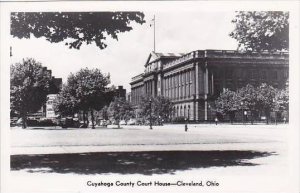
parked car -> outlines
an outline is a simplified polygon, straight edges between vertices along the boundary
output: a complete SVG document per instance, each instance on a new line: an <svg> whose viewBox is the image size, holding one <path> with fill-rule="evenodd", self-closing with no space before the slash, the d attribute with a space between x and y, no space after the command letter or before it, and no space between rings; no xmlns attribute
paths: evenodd
<svg viewBox="0 0 300 193"><path fill-rule="evenodd" d="M126 125L127 124L125 120L120 120L119 124L122 125Z"/></svg>
<svg viewBox="0 0 300 193"><path fill-rule="evenodd" d="M66 117L67 118L62 118L60 121L60 126L63 128L73 127L74 128L85 128L87 127L82 127L82 125L79 121L78 118Z"/></svg>
<svg viewBox="0 0 300 193"><path fill-rule="evenodd" d="M136 125L137 124L137 120L135 119L130 119L127 123L127 125Z"/></svg>
<svg viewBox="0 0 300 193"><path fill-rule="evenodd" d="M17 125L18 118L16 117L14 117L10 119L10 127L18 126Z"/></svg>
<svg viewBox="0 0 300 193"><path fill-rule="evenodd" d="M116 125L117 123L117 121L116 120L112 120L110 121L112 125Z"/></svg>
<svg viewBox="0 0 300 193"><path fill-rule="evenodd" d="M108 121L104 120L101 120L99 125L102 126L106 127L108 125Z"/></svg>

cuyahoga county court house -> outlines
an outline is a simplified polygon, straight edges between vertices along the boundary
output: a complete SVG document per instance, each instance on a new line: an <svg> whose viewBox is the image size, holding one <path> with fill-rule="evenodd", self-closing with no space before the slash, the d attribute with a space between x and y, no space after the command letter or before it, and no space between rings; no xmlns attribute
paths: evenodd
<svg viewBox="0 0 300 193"><path fill-rule="evenodd" d="M230 50L198 50L185 54L175 54L171 53L165 54L152 52L146 61L144 73L133 77L131 81L131 102L137 106L140 102L142 96L149 95L154 97L161 95L170 98L174 104L174 117L185 117L192 121L205 121L212 120L215 115L211 109L213 102L224 89L235 90L248 84L257 85L262 83L266 83L278 88L284 88L288 80L289 60L289 55L287 52L267 53L242 53Z"/></svg>

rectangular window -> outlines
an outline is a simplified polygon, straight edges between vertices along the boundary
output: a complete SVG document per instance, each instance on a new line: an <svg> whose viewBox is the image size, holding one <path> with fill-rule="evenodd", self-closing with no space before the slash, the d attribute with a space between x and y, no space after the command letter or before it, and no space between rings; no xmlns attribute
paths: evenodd
<svg viewBox="0 0 300 193"><path fill-rule="evenodd" d="M236 75L238 79L241 79L242 77L242 69L238 69L236 72Z"/></svg>
<svg viewBox="0 0 300 193"><path fill-rule="evenodd" d="M275 80L279 79L278 78L278 74L277 71L273 71L272 74L273 77L271 77Z"/></svg>
<svg viewBox="0 0 300 193"><path fill-rule="evenodd" d="M288 78L288 70L285 70L284 73L284 77L285 79Z"/></svg>
<svg viewBox="0 0 300 193"><path fill-rule="evenodd" d="M232 69L226 69L225 72L225 78L228 79L232 79L233 73Z"/></svg>
<svg viewBox="0 0 300 193"><path fill-rule="evenodd" d="M267 76L266 71L261 71L261 79L264 80L266 79L266 74Z"/></svg>

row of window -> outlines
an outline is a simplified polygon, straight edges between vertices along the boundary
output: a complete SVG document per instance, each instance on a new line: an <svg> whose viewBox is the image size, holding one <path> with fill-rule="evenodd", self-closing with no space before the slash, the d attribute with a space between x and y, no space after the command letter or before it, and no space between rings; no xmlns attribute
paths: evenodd
<svg viewBox="0 0 300 193"><path fill-rule="evenodd" d="M164 95L169 98L174 99L185 98L189 97L193 94L192 91L192 87L194 71L185 71L180 73L179 73L172 76L165 77L164 82L163 80Z"/></svg>
<svg viewBox="0 0 300 193"><path fill-rule="evenodd" d="M144 90L143 86L142 86L132 89L131 97L133 104L138 104L141 102L141 98L143 91L144 93L143 89Z"/></svg>
<svg viewBox="0 0 300 193"><path fill-rule="evenodd" d="M174 108L173 111L173 116L176 117L182 117L191 118L191 112L192 114L191 110L190 105L185 105L181 106L173 107Z"/></svg>
<svg viewBox="0 0 300 193"><path fill-rule="evenodd" d="M187 98L191 97L194 93L193 94L192 84L185 84L187 85L176 87L174 87L170 89L164 89L164 95L169 98L172 99L176 99Z"/></svg>
<svg viewBox="0 0 300 193"><path fill-rule="evenodd" d="M192 82L193 81L193 77L194 71L184 71L184 72L170 76L164 78L164 88L172 88L181 85L187 84Z"/></svg>
<svg viewBox="0 0 300 193"><path fill-rule="evenodd" d="M229 69L221 70L216 70L215 69L214 74L216 78L220 78L224 76L227 79L235 79L233 78L242 79L260 79L264 80L267 79L278 80L279 76L279 71L277 70L267 70L251 69L247 70L243 69L237 69L227 68ZM283 76L283 78L287 78L288 76L288 72L286 71L284 71Z"/></svg>

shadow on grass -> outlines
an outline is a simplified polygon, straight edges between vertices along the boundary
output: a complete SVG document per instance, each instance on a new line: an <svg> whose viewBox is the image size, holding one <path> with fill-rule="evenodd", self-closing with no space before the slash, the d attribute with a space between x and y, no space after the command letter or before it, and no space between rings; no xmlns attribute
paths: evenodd
<svg viewBox="0 0 300 193"><path fill-rule="evenodd" d="M55 127L27 127L26 130L83 130L92 129L91 127L85 128L74 128L70 127L66 128L63 128L59 126ZM104 127L96 126L95 129L107 130L114 129L124 129L122 128L112 128Z"/></svg>
<svg viewBox="0 0 300 193"><path fill-rule="evenodd" d="M24 169L29 172L58 173L94 174L118 173L119 174L141 174L145 175L160 174L173 174L177 171L187 170L197 168L221 167L234 166L253 166L258 165L248 162L251 159L275 155L275 153L250 151L151 151L147 152L107 152L95 153L61 154L33 155L11 155L11 170L22 170Z"/></svg>

